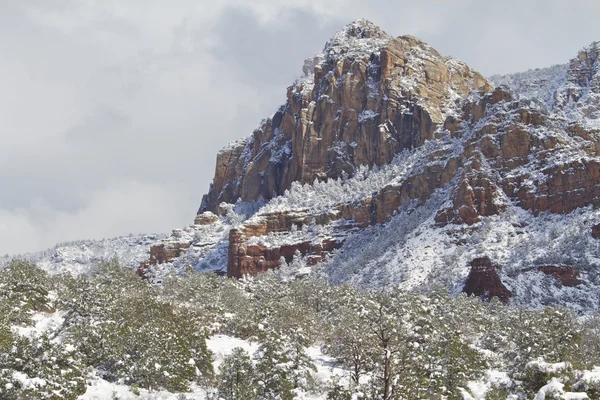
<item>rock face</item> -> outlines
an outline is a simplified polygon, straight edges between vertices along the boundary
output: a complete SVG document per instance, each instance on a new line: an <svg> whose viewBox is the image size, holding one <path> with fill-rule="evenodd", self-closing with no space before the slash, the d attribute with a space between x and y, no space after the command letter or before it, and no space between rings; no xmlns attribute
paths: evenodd
<svg viewBox="0 0 600 400"><path fill-rule="evenodd" d="M454 101L474 90L489 91L492 85L478 73L471 70L458 60L443 56L423 42L411 36L393 38L369 22L362 20L349 25L330 40L321 54L306 62L304 77L288 88L287 102L248 138L235 143L218 153L214 180L207 195L203 199L199 212L209 211L217 213L220 202L234 203L239 199L246 202L261 198L268 199L281 194L294 182L311 183L315 180L335 179L355 172L356 167L362 165L371 166L388 164L400 151L420 146L427 140L432 140L438 127L455 107Z"/></svg>
<svg viewBox="0 0 600 400"><path fill-rule="evenodd" d="M280 267L280 261L282 257L287 262L291 262L295 255L307 256L307 265L311 266L323 260L328 254L342 246L343 241L337 241L333 239L326 239L317 243L313 243L308 241L297 243L278 246L271 248L264 245L256 244L246 244L244 241L245 238L241 232L235 229L230 232L230 244L228 257L227 276L232 277L240 278L245 275L254 275L272 269L276 269Z"/></svg>
<svg viewBox="0 0 600 400"><path fill-rule="evenodd" d="M600 93L600 76L599 72L600 68L598 61L600 58L600 41L593 43L589 46L578 53L577 57L570 61L569 70L567 80L571 85L564 92L566 95L566 99L557 104L562 107L566 107L568 102L578 102L590 92L596 94Z"/></svg>
<svg viewBox="0 0 600 400"><path fill-rule="evenodd" d="M600 46L598 42L582 50L569 64L488 80L458 60L443 55L413 36L392 37L366 20L357 20L333 36L321 53L305 62L303 76L287 89L287 101L248 137L231 144L218 153L214 179L192 226L153 246L143 270L163 265L191 265L198 270L216 270L236 278L278 268L282 258L288 263L298 254L306 265L323 264L332 280L369 285L399 284L410 289L431 283L460 279L467 293L487 298L496 297L505 302L522 292L511 293L500 279L508 270L513 277L534 269L556 278L566 288L580 289L582 280L574 267L593 265L600 231L600 124ZM583 239L562 249L553 240L566 232ZM501 275L488 257L472 260L473 254L488 255L504 260ZM472 264L468 278L463 266Z"/></svg>
<svg viewBox="0 0 600 400"><path fill-rule="evenodd" d="M497 272L497 266L492 264L491 260L486 257L474 259L471 263L471 269L464 286L463 291L469 296L473 295L478 296L485 300L489 300L493 297L497 297L502 302L507 303L513 294L503 284Z"/></svg>
<svg viewBox="0 0 600 400"><path fill-rule="evenodd" d="M150 258L141 262L137 270L138 275L145 277L152 274L150 272L152 266L168 263L172 263L176 259L185 253L187 249L191 246L192 242L191 240L175 240L182 237L182 231L176 228L169 240L157 243L150 247Z"/></svg>

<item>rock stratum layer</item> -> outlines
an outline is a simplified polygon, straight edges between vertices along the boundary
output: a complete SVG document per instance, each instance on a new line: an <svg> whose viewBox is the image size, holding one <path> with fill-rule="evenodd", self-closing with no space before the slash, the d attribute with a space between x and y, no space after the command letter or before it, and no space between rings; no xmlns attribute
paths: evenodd
<svg viewBox="0 0 600 400"><path fill-rule="evenodd" d="M338 32L318 55L304 62L304 76L287 89L287 102L248 137L229 145L218 154L215 174L210 190L203 198L195 223L155 245L140 270L142 274L154 274L162 268L190 265L197 270L216 270L235 278L285 266L313 267L333 282L352 282L369 288L393 285L409 290L439 283L451 290L519 303L538 304L577 302L581 308L598 306L599 298L585 295L596 283L600 252L600 215L596 209L600 202L600 42L591 44L565 65L487 79L460 61L443 55L413 36L392 37L366 20L357 20Z"/></svg>

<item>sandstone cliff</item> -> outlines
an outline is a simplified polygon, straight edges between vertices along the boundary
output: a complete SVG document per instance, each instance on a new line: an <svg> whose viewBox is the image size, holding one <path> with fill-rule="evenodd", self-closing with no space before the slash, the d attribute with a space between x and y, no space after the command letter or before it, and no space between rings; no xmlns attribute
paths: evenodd
<svg viewBox="0 0 600 400"><path fill-rule="evenodd" d="M473 90L489 91L492 85L479 74L458 60L444 56L416 38L409 36L393 38L368 21L358 20L337 33L326 45L322 53L307 61L304 67L305 76L288 88L286 103L248 138L232 144L218 154L215 176L209 192L204 198L199 212L210 211L217 213L220 202L233 203L239 200L248 202L280 195L294 182L311 183L316 179L324 180L353 174L357 166L364 165L369 166L389 164L400 151L420 146L427 140L431 140L446 116L455 112L458 101Z"/></svg>

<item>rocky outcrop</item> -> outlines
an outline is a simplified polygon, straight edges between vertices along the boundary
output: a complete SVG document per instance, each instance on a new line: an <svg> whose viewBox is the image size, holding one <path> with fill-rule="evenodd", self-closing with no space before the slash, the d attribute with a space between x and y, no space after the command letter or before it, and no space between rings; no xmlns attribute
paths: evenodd
<svg viewBox="0 0 600 400"><path fill-rule="evenodd" d="M503 210L503 197L514 200L523 208L537 214L548 211L557 214L566 214L578 208L590 205L597 207L600 203L600 160L589 157L590 151L587 143L579 141L560 133L563 128L527 101L515 100L506 87L499 87L476 102L467 102L463 107L463 115L447 124L453 136L466 139L462 157L463 163L473 165L461 180L461 186L455 192L452 209L442 211L437 219L442 224L451 221L470 224L478 221L481 216L497 214ZM469 182L474 176L476 181L474 186ZM571 154L565 158L565 149ZM595 144L591 152L595 153Z"/></svg>
<svg viewBox="0 0 600 400"><path fill-rule="evenodd" d="M338 220L353 221L346 226L362 227L385 223L407 203L425 204L437 189L452 185L450 200L435 216L436 225L460 224L473 225L485 217L502 214L511 202L536 214L547 212L563 214L588 205L599 206L600 162L586 156L596 149L569 142L570 138L556 132L563 128L544 111L529 101L514 96L506 85L493 89L485 79L458 61L445 57L416 38L409 36L393 38L366 21L357 21L336 35L326 46L324 52L306 63L304 77L288 89L288 101L249 138L231 145L219 154L214 182L200 207L199 219L218 212L220 202L250 201L282 194L294 182L309 183L353 174L359 165L375 166L389 164L400 151L419 148L428 141L435 141L447 134L463 143L461 151L440 149L427 155L429 162L399 183L389 184L358 202L337 204L328 212L293 210L254 218L230 236L228 269L230 276L238 276L242 270L254 273L279 266L275 248L252 247L247 254L247 241L277 232L282 234L307 224L326 225ZM590 84L595 77L594 51L590 50L572 62L569 75L573 84ZM558 148L571 147L581 149L580 157L552 157ZM294 246L303 253L320 253L321 249L310 249L299 240ZM460 97L472 96L461 104L451 102L451 93ZM580 131L579 137L593 138L588 131Z"/></svg>
<svg viewBox="0 0 600 400"><path fill-rule="evenodd" d="M172 261L183 253L183 251L190 247L191 243L175 243L170 246L166 246L165 244L160 244L152 246L150 250L150 265L153 265L167 263Z"/></svg>
<svg viewBox="0 0 600 400"><path fill-rule="evenodd" d="M316 243L307 241L296 243L270 247L259 244L247 244L245 236L238 230L234 229L230 233L229 239L230 243L228 256L227 277L233 277L240 278L245 275L254 275L272 269L279 269L282 257L288 263L292 261L295 255L299 254L306 257L308 266L313 265L323 260L330 252L341 247L344 242L329 238Z"/></svg>
<svg viewBox="0 0 600 400"><path fill-rule="evenodd" d="M229 276L238 277L245 274L254 274L279 267L279 259L282 255L287 261L298 249L302 255L308 255L309 262L314 263L323 260L332 250L342 247L344 232L384 223L397 214L401 206L412 201L423 203L430 197L435 190L448 184L458 167L458 162L447 153L442 153L431 157L433 165L425 167L419 174L415 174L400 185L387 185L371 196L356 202L336 205L326 212L313 212L309 209L300 209L270 213L260 213L230 233L227 270ZM273 245L269 246L246 243L250 240L275 234L284 235L312 224L319 226L334 225L333 230L337 239L329 237L310 242L301 240L280 246Z"/></svg>
<svg viewBox="0 0 600 400"><path fill-rule="evenodd" d="M477 296L485 300L489 300L494 296L504 303L508 302L513 295L503 284L497 272L497 266L493 264L488 257L474 259L471 263L471 269L464 286L463 292L470 296L472 295Z"/></svg>
<svg viewBox="0 0 600 400"><path fill-rule="evenodd" d="M514 294L503 284L498 272L499 266L495 264L487 257L475 258L471 263L471 268L462 291L468 295L473 295L478 296L485 300L489 300L494 296L506 304ZM568 287L576 287L585 283L584 281L579 278L579 272L576 268L569 266L559 266L543 265L545 266L532 267L523 269L516 273L518 274L530 271L538 271L554 278L563 286Z"/></svg>
<svg viewBox="0 0 600 400"><path fill-rule="evenodd" d="M502 191L491 176L481 169L481 160L473 160L465 169L459 183L452 196L452 207L446 208L439 211L435 218L435 222L439 225L443 226L449 223L473 225L475 223L481 221L481 217L496 215L502 212L506 207L506 203L501 196Z"/></svg>
<svg viewBox="0 0 600 400"><path fill-rule="evenodd" d="M582 95L589 90L595 93L600 93L600 76L599 72L600 68L600 42L595 42L581 51L580 51L576 57L570 61L567 79L571 84L567 91L567 97L565 103L579 101Z"/></svg>
<svg viewBox="0 0 600 400"><path fill-rule="evenodd" d="M580 285L585 282L579 279L579 272L575 268L568 266L538 266L537 269L547 275L549 275L557 279L563 286L570 287L574 287Z"/></svg>
<svg viewBox="0 0 600 400"><path fill-rule="evenodd" d="M192 244L190 240L180 241L176 239L180 237L181 230L174 230L170 240L165 240L151 246L149 259L142 261L137 270L137 274L143 277L151 276L150 272L153 266L172 262L183 254Z"/></svg>
<svg viewBox="0 0 600 400"><path fill-rule="evenodd" d="M593 238L598 239L600 239L600 224L599 224L592 226L591 230L591 234Z"/></svg>
<svg viewBox="0 0 600 400"><path fill-rule="evenodd" d="M492 90L489 82L460 61L443 56L423 42L411 36L393 38L368 21L359 20L342 30L327 43L323 52L305 65L305 77L288 88L287 102L249 138L233 144L219 153L214 180L208 193L203 199L199 212L210 211L217 213L220 202L252 201L260 198L269 199L289 188L292 182L311 183L316 179L323 180L354 173L356 167L362 165L370 166L387 164L402 150L421 146L425 141L433 139L438 126L444 123L447 114L454 109L456 96L464 96L473 90Z"/></svg>
<svg viewBox="0 0 600 400"><path fill-rule="evenodd" d="M194 224L197 225L201 225L203 226L212 224L218 221L218 216L211 212L205 212L200 214L199 214L195 217Z"/></svg>

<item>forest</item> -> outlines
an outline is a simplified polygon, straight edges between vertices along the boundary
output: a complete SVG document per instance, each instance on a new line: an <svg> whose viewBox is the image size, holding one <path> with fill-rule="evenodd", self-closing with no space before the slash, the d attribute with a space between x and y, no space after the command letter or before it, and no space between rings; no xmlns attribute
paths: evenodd
<svg viewBox="0 0 600 400"><path fill-rule="evenodd" d="M162 282L150 284L114 259L100 263L87 275L49 274L31 263L16 259L0 272L0 393L2 399L76 399L86 392L88 375L93 371L105 381L122 383L141 399L148 390L164 390L178 394L180 400L197 387L204 388L206 399L270 399L319 398L332 400L369 399L527 399L600 398L600 356L600 318L596 315L577 315L569 309L552 307L529 309L462 295L452 297L438 287L408 293L397 290L365 291L349 285L331 285L314 273L296 280L279 271L272 271L253 278L230 279L212 274L187 273L166 277ZM254 353L237 346L214 368L214 356L206 341L219 334L256 344ZM315 346L332 360L328 379L316 376L315 360L306 350ZM60 323L54 330L33 329L38 315L60 315Z"/></svg>

